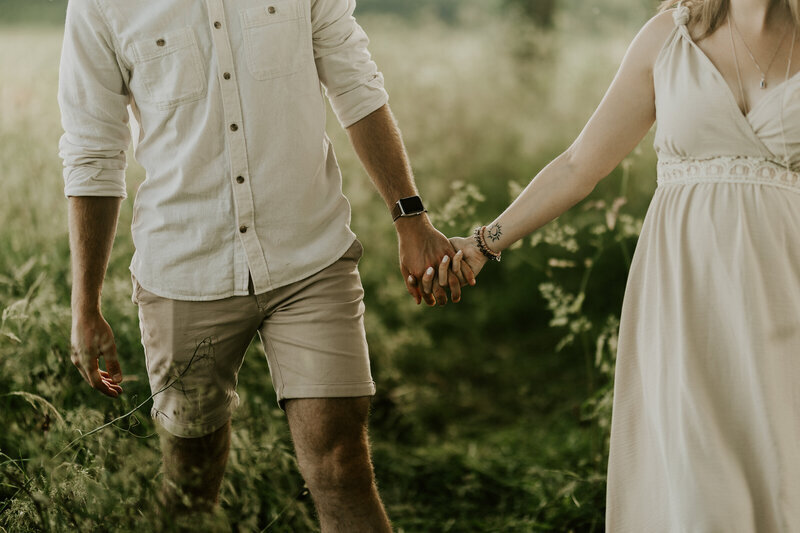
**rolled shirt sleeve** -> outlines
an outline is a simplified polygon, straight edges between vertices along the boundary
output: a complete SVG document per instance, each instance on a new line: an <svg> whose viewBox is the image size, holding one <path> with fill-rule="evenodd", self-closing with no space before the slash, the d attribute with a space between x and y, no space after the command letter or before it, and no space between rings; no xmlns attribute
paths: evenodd
<svg viewBox="0 0 800 533"><path fill-rule="evenodd" d="M64 163L65 196L99 196L126 197L125 177L126 159L125 151L131 143L127 108L129 97L121 68L117 60L110 31L95 0L71 0L68 5L60 68L58 96L64 133L59 143L60 155Z"/></svg>
<svg viewBox="0 0 800 533"><path fill-rule="evenodd" d="M312 13L313 48L318 73L337 118L343 127L349 127L388 102L388 95L384 88L384 80L367 48L369 41L367 35L354 19L355 0L312 0Z"/></svg>

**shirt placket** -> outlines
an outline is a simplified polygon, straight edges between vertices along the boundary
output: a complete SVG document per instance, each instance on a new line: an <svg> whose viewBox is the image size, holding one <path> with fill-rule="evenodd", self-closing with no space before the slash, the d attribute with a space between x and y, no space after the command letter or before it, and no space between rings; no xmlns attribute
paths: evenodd
<svg viewBox="0 0 800 533"><path fill-rule="evenodd" d="M221 89L231 184L235 207L235 220L238 242L244 250L247 264L246 269L240 260L234 270L236 292L246 293L248 289L248 269L256 293L265 292L271 288L270 276L263 249L255 227L255 208L248 163L245 133L242 121L243 116L239 89L230 41L229 29L222 0L207 0L207 5L213 43L216 50L217 66L217 74ZM239 254L234 255L235 264Z"/></svg>

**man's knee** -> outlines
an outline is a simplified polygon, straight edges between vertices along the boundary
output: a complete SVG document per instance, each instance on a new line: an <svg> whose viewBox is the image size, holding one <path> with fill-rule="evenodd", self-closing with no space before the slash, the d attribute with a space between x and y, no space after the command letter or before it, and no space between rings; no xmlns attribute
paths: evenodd
<svg viewBox="0 0 800 533"><path fill-rule="evenodd" d="M351 494L371 490L373 482L373 473L367 446L359 442L350 443L344 441L327 450L320 450L318 454L307 458L302 468L306 480L314 492L330 492Z"/></svg>
<svg viewBox="0 0 800 533"><path fill-rule="evenodd" d="M224 425L211 433L200 437L187 438L175 436L164 429L159 427L159 432L162 450L165 460L170 460L181 463L189 463L196 466L203 466L215 463L225 459L229 448L230 438L230 421L227 421Z"/></svg>
<svg viewBox="0 0 800 533"><path fill-rule="evenodd" d="M175 436L162 429L160 433L163 458L164 476L163 496L167 505L175 511L212 508L216 501L227 461L230 439L230 424L228 420L224 426L205 436L194 438L184 438ZM184 496L189 498L188 507L185 509Z"/></svg>
<svg viewBox="0 0 800 533"><path fill-rule="evenodd" d="M313 492L329 492L371 490L373 482L373 472L370 458L366 424L370 398L347 398L349 399L292 400L286 405L300 469Z"/></svg>

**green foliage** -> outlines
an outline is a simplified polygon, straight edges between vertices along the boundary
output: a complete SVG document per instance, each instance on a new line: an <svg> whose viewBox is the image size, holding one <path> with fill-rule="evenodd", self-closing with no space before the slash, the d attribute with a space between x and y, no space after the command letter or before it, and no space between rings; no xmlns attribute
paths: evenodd
<svg viewBox="0 0 800 533"><path fill-rule="evenodd" d="M541 26L550 27L553 23L557 4L557 0L504 0L504 5L510 7L518 9L526 16L536 23Z"/></svg>
<svg viewBox="0 0 800 533"><path fill-rule="evenodd" d="M371 432L377 476L386 505L398 532L459 532L602 531L611 394L619 310L632 250L654 182L652 155L635 152L586 201L505 253L503 263L488 265L462 303L434 309L416 308L405 292L396 264L396 240L386 211L331 116L331 132L345 177L345 191L353 206L353 226L367 249L360 267L366 294L368 336L379 393L374 400ZM124 396L113 402L89 389L69 362L70 309L66 214L55 153L60 130L54 93L60 36L55 30L6 30L0 34L0 69L16 75L0 79L0 170L7 192L0 202L0 450L0 531L156 530L160 473L158 442L148 412L150 395L127 267L133 248L129 233L131 202L125 202L104 291L103 312L113 327L126 379ZM361 19L372 39L372 52L385 74L393 108L404 133L421 190L438 227L447 234L467 234L474 225L491 221L533 176L575 137L602 95L634 27L600 40L579 37L560 47L561 33L538 33L533 37L540 55L519 54L515 21L491 20L474 29L447 26L428 20L399 25L394 17ZM285 421L269 386L263 351L254 343L240 373L241 406L234 415L232 449L218 516L208 517L204 530L293 532L316 531L312 506L295 465ZM128 174L131 197L144 174L134 163Z"/></svg>
<svg viewBox="0 0 800 533"><path fill-rule="evenodd" d="M44 24L62 24L64 19L67 4L67 0L0 0L0 23L5 24L20 24L18 23L39 25Z"/></svg>

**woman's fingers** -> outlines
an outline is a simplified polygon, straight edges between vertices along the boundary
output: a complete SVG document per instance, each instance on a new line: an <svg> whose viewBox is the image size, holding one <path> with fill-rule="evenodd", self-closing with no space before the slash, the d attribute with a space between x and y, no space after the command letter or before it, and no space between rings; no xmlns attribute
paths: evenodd
<svg viewBox="0 0 800 533"><path fill-rule="evenodd" d="M441 287L448 287L448 269L450 261L450 257L447 255L445 255L439 265L438 272L438 282Z"/></svg>
<svg viewBox="0 0 800 533"><path fill-rule="evenodd" d="M449 272L449 267L452 259L447 255L445 255L440 263L439 268L438 282L441 287L450 287L450 295L453 302L458 302L461 297L461 285L457 277Z"/></svg>
<svg viewBox="0 0 800 533"><path fill-rule="evenodd" d="M460 286L464 286L468 284L468 282L462 270L463 255L463 251L459 250L454 256L452 261L451 270L458 280L460 284Z"/></svg>

